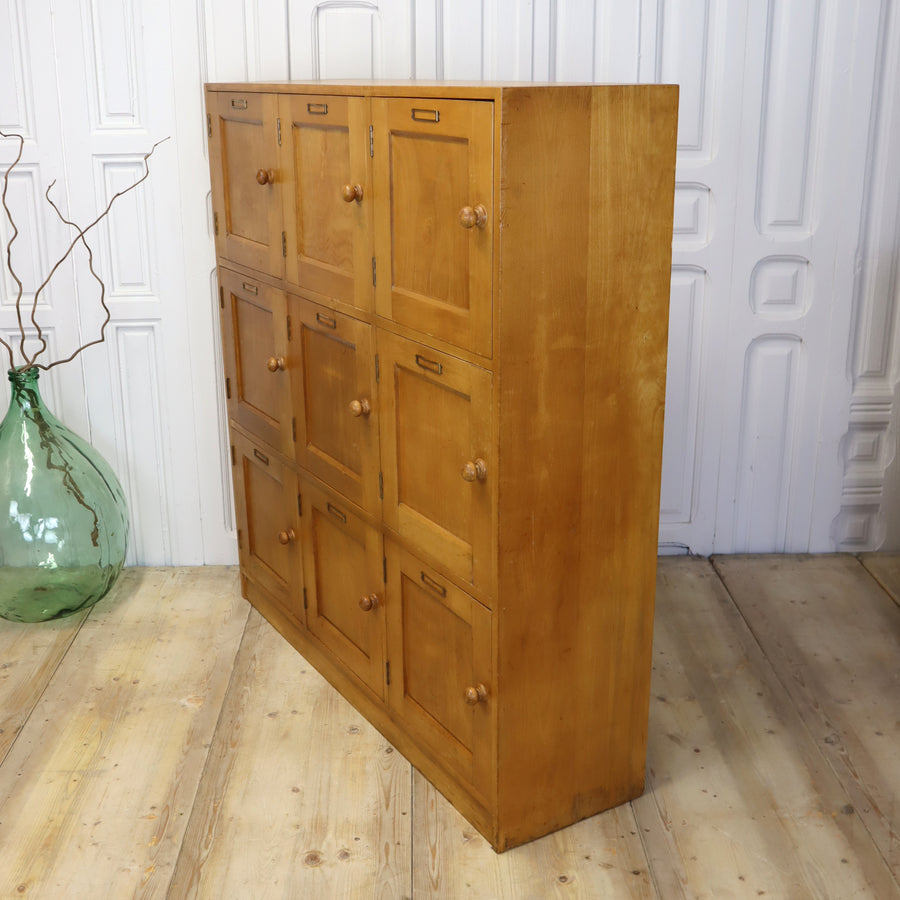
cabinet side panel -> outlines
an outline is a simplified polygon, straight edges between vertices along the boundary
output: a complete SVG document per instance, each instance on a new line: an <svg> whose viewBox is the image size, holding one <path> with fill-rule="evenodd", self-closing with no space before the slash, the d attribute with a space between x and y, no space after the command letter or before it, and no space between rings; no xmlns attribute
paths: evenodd
<svg viewBox="0 0 900 900"><path fill-rule="evenodd" d="M499 726L499 845L508 847L631 798L642 791L649 688L663 414L674 169L676 91L667 87L596 87L589 92L511 93L503 147L499 410L500 455L498 693L502 703ZM506 250L520 239L524 252Z"/></svg>
<svg viewBox="0 0 900 900"><path fill-rule="evenodd" d="M593 116L593 161L591 177L591 253L585 363L586 405L583 464L581 616L577 657L584 709L575 766L581 784L572 809L583 817L643 791L650 687L667 349L678 88L674 86L607 87L595 93Z"/></svg>
<svg viewBox="0 0 900 900"><path fill-rule="evenodd" d="M589 88L559 88L504 90L501 113L499 369L499 510L497 654L498 742L498 848L542 834L570 820L571 760L583 712L575 681L582 548L578 540L583 492L581 459L585 400L585 336L587 299L591 115Z"/></svg>

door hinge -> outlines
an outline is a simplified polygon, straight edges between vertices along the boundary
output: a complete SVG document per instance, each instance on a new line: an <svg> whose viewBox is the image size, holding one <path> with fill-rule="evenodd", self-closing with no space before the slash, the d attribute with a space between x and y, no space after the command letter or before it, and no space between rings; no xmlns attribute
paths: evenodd
<svg viewBox="0 0 900 900"><path fill-rule="evenodd" d="M376 286L377 281L376 276L376 259L373 255L372 260L372 281L373 287Z"/></svg>
<svg viewBox="0 0 900 900"><path fill-rule="evenodd" d="M214 235L218 237L219 231L219 224L218 213L214 212L213 218L214 222Z"/></svg>
<svg viewBox="0 0 900 900"><path fill-rule="evenodd" d="M232 466L236 466L236 458L235 449L234 445L231 445L231 456Z"/></svg>
<svg viewBox="0 0 900 900"><path fill-rule="evenodd" d="M298 516L302 517L302 495L298 492L297 499Z"/></svg>
<svg viewBox="0 0 900 900"><path fill-rule="evenodd" d="M386 585L387 583L387 563L386 556L383 556L383 580Z"/></svg>
<svg viewBox="0 0 900 900"><path fill-rule="evenodd" d="M303 589L303 606L304 610L308 610L308 606L307 591L305 587Z"/></svg>
<svg viewBox="0 0 900 900"><path fill-rule="evenodd" d="M242 531L238 528L237 535L237 540L239 552L243 550L242 543Z"/></svg>
<svg viewBox="0 0 900 900"><path fill-rule="evenodd" d="M230 378L225 378L225 385L226 399L229 400L231 399L231 393Z"/></svg>
<svg viewBox="0 0 900 900"><path fill-rule="evenodd" d="M296 417L292 417L291 429L292 431L292 439L295 443L297 439L296 434Z"/></svg>
<svg viewBox="0 0 900 900"><path fill-rule="evenodd" d="M224 299L224 289L221 285L219 288L220 304L220 308L224 310L225 306Z"/></svg>
<svg viewBox="0 0 900 900"><path fill-rule="evenodd" d="M384 495L383 492L383 472L379 472L379 496L382 500Z"/></svg>
<svg viewBox="0 0 900 900"><path fill-rule="evenodd" d="M375 357L375 377L376 383L380 383L380 367L379 356L376 352Z"/></svg>
<svg viewBox="0 0 900 900"><path fill-rule="evenodd" d="M212 133L211 114L207 113L207 125L208 137L212 139Z"/></svg>
<svg viewBox="0 0 900 900"><path fill-rule="evenodd" d="M287 334L287 339L289 342L292 341L292 323L290 314L289 316L288 314L286 322Z"/></svg>
<svg viewBox="0 0 900 900"><path fill-rule="evenodd" d="M280 117L276 119L277 137L277 142L280 147L282 143L282 134L281 121Z"/></svg>
<svg viewBox="0 0 900 900"><path fill-rule="evenodd" d="M369 150L370 158L374 157L374 130L373 125L369 125Z"/></svg>
<svg viewBox="0 0 900 900"><path fill-rule="evenodd" d="M286 234L284 230L281 237L282 247L282 252L283 258L287 258Z"/></svg>
<svg viewBox="0 0 900 900"><path fill-rule="evenodd" d="M386 684L390 686L390 664L387 660L385 664L386 672Z"/></svg>

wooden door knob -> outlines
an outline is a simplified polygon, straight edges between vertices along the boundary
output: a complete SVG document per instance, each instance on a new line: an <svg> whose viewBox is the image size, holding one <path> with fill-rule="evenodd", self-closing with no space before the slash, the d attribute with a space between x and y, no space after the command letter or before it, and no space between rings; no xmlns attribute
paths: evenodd
<svg viewBox="0 0 900 900"><path fill-rule="evenodd" d="M268 170L261 168L256 172L256 179L258 184L263 185L274 183L275 177L274 171L270 169Z"/></svg>
<svg viewBox="0 0 900 900"><path fill-rule="evenodd" d="M473 461L467 462L463 467L461 472L463 479L468 482L481 481L485 481L487 476L487 467L486 463L483 459L477 458Z"/></svg>
<svg viewBox="0 0 900 900"><path fill-rule="evenodd" d="M474 227L483 228L487 222L487 211L484 205L479 204L474 207L466 206L461 209L458 215L459 223L465 228L469 229Z"/></svg>
<svg viewBox="0 0 900 900"><path fill-rule="evenodd" d="M342 188L342 197L345 202L350 203L354 201L361 201L363 197L363 189L361 185L357 184L345 184Z"/></svg>
<svg viewBox="0 0 900 900"><path fill-rule="evenodd" d="M267 360L267 368L269 371L274 373L285 369L285 359L282 357L272 357Z"/></svg>
<svg viewBox="0 0 900 900"><path fill-rule="evenodd" d="M349 407L351 414L355 417L368 417L371 412L371 405L368 399L364 398L360 400L354 400L350 402Z"/></svg>
<svg viewBox="0 0 900 900"><path fill-rule="evenodd" d="M379 598L377 594L370 594L362 597L359 601L359 605L360 609L367 612L372 610L378 606L379 602Z"/></svg>
<svg viewBox="0 0 900 900"><path fill-rule="evenodd" d="M465 702L470 705L476 705L487 700L488 695L486 687L482 684L478 684L477 686L471 686L466 689L465 694Z"/></svg>
<svg viewBox="0 0 900 900"><path fill-rule="evenodd" d="M285 545L292 543L296 540L296 534L293 528L288 528L287 530L279 532L278 537L279 544Z"/></svg>

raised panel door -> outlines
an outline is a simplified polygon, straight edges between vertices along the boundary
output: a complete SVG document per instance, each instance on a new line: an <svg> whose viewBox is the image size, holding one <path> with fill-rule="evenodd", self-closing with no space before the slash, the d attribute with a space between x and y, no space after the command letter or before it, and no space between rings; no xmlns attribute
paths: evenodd
<svg viewBox="0 0 900 900"><path fill-rule="evenodd" d="M377 275L376 306L377 314L485 356L492 355L492 261L495 212L493 208L493 104L488 101L381 99L372 101L375 130L375 184L378 197L375 226Z"/></svg>
<svg viewBox="0 0 900 900"><path fill-rule="evenodd" d="M348 669L379 698L384 697L384 581L381 536L377 530L354 514L347 504L305 480L301 482L304 583L309 631Z"/></svg>
<svg viewBox="0 0 900 900"><path fill-rule="evenodd" d="M396 543L386 538L385 549L388 583L387 630L390 679L388 690L389 705L415 739L427 745L439 761L486 798L490 790L494 693L491 659L491 612Z"/></svg>
<svg viewBox="0 0 900 900"><path fill-rule="evenodd" d="M281 196L278 185L279 179L276 116L277 101L274 94L211 92L207 94L215 235L217 255L243 265L281 277L283 272L282 225Z"/></svg>
<svg viewBox="0 0 900 900"><path fill-rule="evenodd" d="M284 293L255 279L220 267L220 316L222 328L227 400L229 415L234 421L270 445L288 454L293 455L291 388L289 370L292 364L286 333L286 306Z"/></svg>
<svg viewBox="0 0 900 900"><path fill-rule="evenodd" d="M373 289L372 276L371 221L372 193L368 146L369 102L366 98L303 95L280 97L286 246L286 278L306 291L345 302L365 310L371 310Z"/></svg>
<svg viewBox="0 0 900 900"><path fill-rule="evenodd" d="M296 476L266 448L258 446L239 432L232 431L232 460L241 570L270 594L290 617L302 625L304 618L299 586L301 582L300 531L298 500L298 486Z"/></svg>
<svg viewBox="0 0 900 900"><path fill-rule="evenodd" d="M492 517L495 475L491 453L491 372L396 335L378 331L378 349L380 364L381 441L384 491L383 518L388 526L454 575L488 592L492 575Z"/></svg>
<svg viewBox="0 0 900 900"><path fill-rule="evenodd" d="M296 424L296 458L301 464L356 504L374 513L379 505L378 482L379 463L377 399L375 389L374 338L371 325L297 297L290 297L289 304L292 356L297 361L292 367Z"/></svg>

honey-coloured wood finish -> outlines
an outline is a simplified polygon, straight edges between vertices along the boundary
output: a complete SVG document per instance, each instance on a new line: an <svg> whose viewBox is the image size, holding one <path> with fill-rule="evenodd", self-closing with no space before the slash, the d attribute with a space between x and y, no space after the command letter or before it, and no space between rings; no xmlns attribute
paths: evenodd
<svg viewBox="0 0 900 900"><path fill-rule="evenodd" d="M283 274L283 259L276 121L276 100L275 95L248 91L217 93L207 107L216 250L218 256L253 269L279 276Z"/></svg>
<svg viewBox="0 0 900 900"><path fill-rule="evenodd" d="M242 575L252 579L270 594L289 617L300 625L305 619L300 601L301 563L299 551L300 532L297 475L268 448L263 449L238 430L232 429L232 468L238 529L238 543Z"/></svg>
<svg viewBox="0 0 900 900"><path fill-rule="evenodd" d="M380 417L376 398L374 330L371 325L299 297L289 298L292 355L296 361L292 371L297 462L358 505L376 515L380 502L378 486L379 466L378 431Z"/></svg>
<svg viewBox="0 0 900 900"><path fill-rule="evenodd" d="M219 272L220 296L220 319L223 337L226 394L229 416L233 421L286 454L292 454L294 447L290 377L288 372L291 356L288 344L286 302L284 293L253 277L222 268Z"/></svg>
<svg viewBox="0 0 900 900"><path fill-rule="evenodd" d="M376 288L376 308L380 315L488 357L491 351L491 289L493 234L493 104L484 101L435 99L427 103L405 98L373 100L374 136L379 148L374 161L376 185L379 196L375 228L376 258L383 262ZM481 209L480 217L472 210L472 206Z"/></svg>
<svg viewBox="0 0 900 900"><path fill-rule="evenodd" d="M489 371L393 334L380 332L378 340L382 418L383 512L385 523L426 556L435 559L468 584L490 591L492 575L491 536L494 487L492 470L491 407L492 376ZM483 478L469 478L467 466L482 461Z"/></svg>
<svg viewBox="0 0 900 900"><path fill-rule="evenodd" d="M289 250L284 274L260 273L269 286L286 294L287 353L275 372L290 383L292 449L249 420L231 423L299 480L301 499L293 546L306 592L305 620L248 566L242 568L244 595L501 851L638 796L643 790L648 718L671 251L677 88L669 86L327 83L240 86L250 92L275 95L282 139L276 203ZM208 86L210 109L239 85ZM220 254L219 265L250 276L248 265ZM243 338L232 330L224 337L238 348Z"/></svg>
<svg viewBox="0 0 900 900"><path fill-rule="evenodd" d="M290 210L284 221L287 280L302 290L346 302L363 310L371 310L373 297L371 231L372 192L368 148L369 100L358 97L325 96L313 98L281 95L279 105L284 200L284 210Z"/></svg>
<svg viewBox="0 0 900 900"><path fill-rule="evenodd" d="M387 539L385 548L388 596L388 655L393 665L389 689L391 706L406 729L430 749L437 761L467 783L478 797L486 802L492 787L492 739L494 717L490 611L396 543Z"/></svg>
<svg viewBox="0 0 900 900"><path fill-rule="evenodd" d="M301 485L304 571L304 593L309 631L374 694L383 698L385 677L384 656L384 589L382 543L379 531L354 514L347 503L304 480Z"/></svg>

